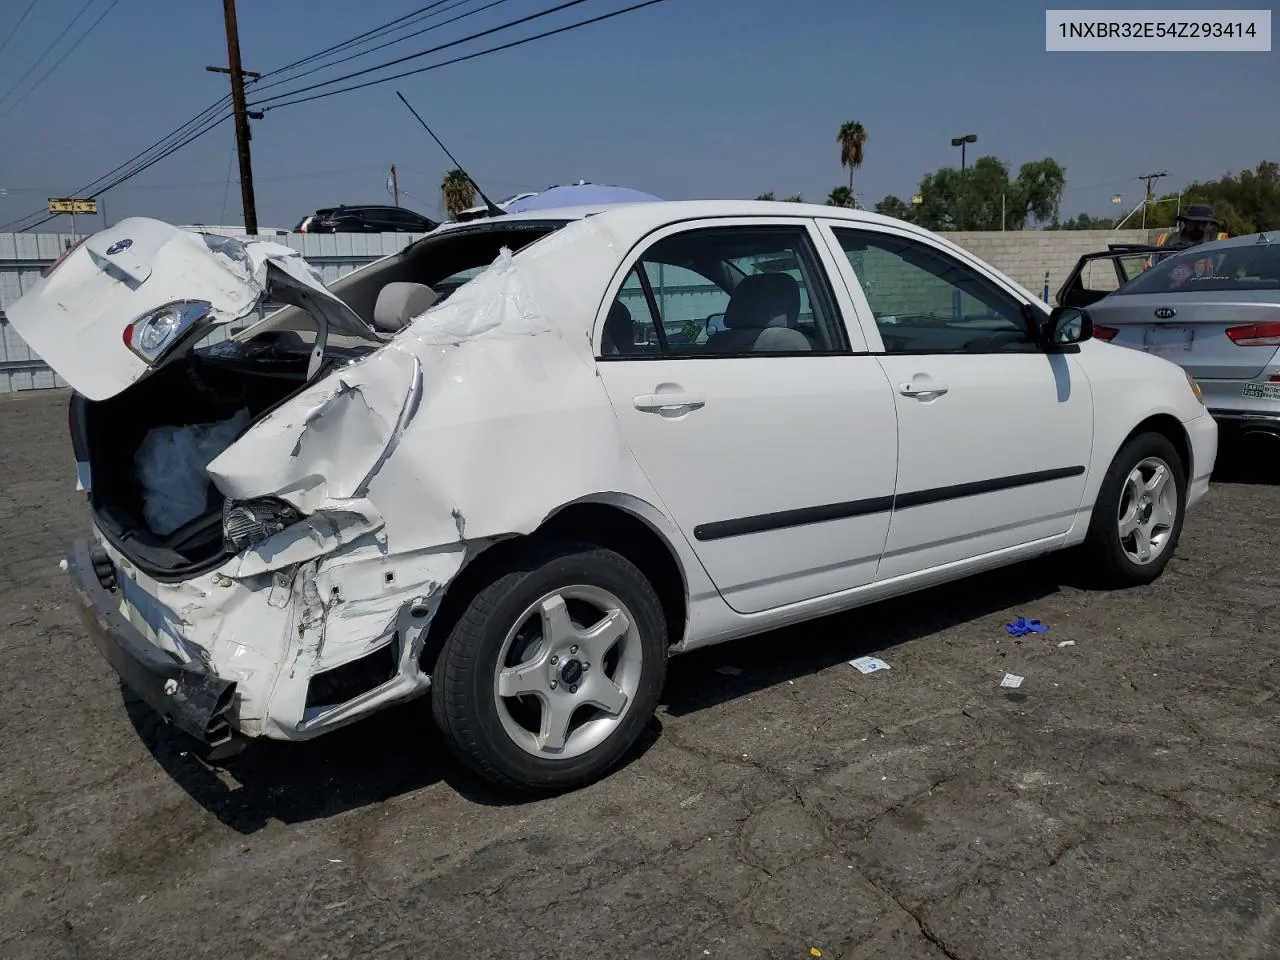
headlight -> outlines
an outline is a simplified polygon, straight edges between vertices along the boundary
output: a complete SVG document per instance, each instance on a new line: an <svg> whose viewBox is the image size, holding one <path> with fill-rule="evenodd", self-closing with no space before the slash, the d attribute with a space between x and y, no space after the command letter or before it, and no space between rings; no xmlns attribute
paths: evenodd
<svg viewBox="0 0 1280 960"><path fill-rule="evenodd" d="M236 502L225 500L223 510L223 534L226 547L237 553L281 531L301 518L300 513L292 506L279 500L263 498L259 500Z"/></svg>
<svg viewBox="0 0 1280 960"><path fill-rule="evenodd" d="M1188 372L1184 371L1187 381L1193 394L1199 403L1204 406L1204 399L1202 391L1194 377Z"/></svg>
<svg viewBox="0 0 1280 960"><path fill-rule="evenodd" d="M136 320L125 328L123 338L125 345L149 364L153 364L160 359L185 337L210 312L211 303L203 301L178 301L161 307Z"/></svg>

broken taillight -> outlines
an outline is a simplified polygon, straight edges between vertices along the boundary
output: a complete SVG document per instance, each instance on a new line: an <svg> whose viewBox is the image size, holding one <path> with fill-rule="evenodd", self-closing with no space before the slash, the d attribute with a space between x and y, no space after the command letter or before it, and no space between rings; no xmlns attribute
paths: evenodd
<svg viewBox="0 0 1280 960"><path fill-rule="evenodd" d="M206 301L178 301L161 307L146 314L125 327L122 336L125 346L151 365L168 353L209 314L212 305Z"/></svg>
<svg viewBox="0 0 1280 960"><path fill-rule="evenodd" d="M1095 324L1093 327L1093 338L1104 341L1109 342L1115 338L1119 332L1118 328Z"/></svg>
<svg viewBox="0 0 1280 960"><path fill-rule="evenodd" d="M1273 347L1280 346L1280 323L1257 323L1228 328L1225 332L1228 338L1238 346L1264 346Z"/></svg>
<svg viewBox="0 0 1280 960"><path fill-rule="evenodd" d="M301 518L301 514L290 504L271 498L262 498L257 500L237 502L225 500L223 510L223 533L225 546L230 550L237 553L280 532Z"/></svg>

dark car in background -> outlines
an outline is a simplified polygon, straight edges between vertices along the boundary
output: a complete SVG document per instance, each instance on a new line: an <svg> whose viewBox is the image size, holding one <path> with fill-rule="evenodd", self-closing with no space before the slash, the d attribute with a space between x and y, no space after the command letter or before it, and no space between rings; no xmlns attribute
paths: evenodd
<svg viewBox="0 0 1280 960"><path fill-rule="evenodd" d="M390 233L394 232L427 233L435 229L439 224L435 221L402 207L386 205L367 205L353 206L341 205L333 208L322 208L302 220L294 230L299 233Z"/></svg>

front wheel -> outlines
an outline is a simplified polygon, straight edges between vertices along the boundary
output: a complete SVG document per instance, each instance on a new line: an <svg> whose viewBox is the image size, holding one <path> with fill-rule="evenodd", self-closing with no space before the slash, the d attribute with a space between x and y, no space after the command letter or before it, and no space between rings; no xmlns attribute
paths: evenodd
<svg viewBox="0 0 1280 960"><path fill-rule="evenodd" d="M1115 457L1101 484L1083 551L1100 585L1117 588L1149 584L1158 578L1170 560L1181 534L1186 500L1186 475L1182 460L1173 444L1161 434L1145 433L1130 439Z"/></svg>
<svg viewBox="0 0 1280 960"><path fill-rule="evenodd" d="M561 544L531 549L494 573L471 597L447 636L432 675L433 716L453 751L477 772L506 789L556 792L590 783L615 766L636 742L656 708L664 680L668 645L665 618L660 600L647 578L634 564L613 550L586 544Z"/></svg>

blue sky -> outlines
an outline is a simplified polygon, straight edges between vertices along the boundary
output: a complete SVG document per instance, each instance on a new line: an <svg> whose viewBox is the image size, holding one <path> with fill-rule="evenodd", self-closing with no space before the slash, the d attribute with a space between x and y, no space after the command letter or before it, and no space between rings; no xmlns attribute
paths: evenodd
<svg viewBox="0 0 1280 960"><path fill-rule="evenodd" d="M1165 168L1167 188L1280 158L1275 92L1280 89L1280 54L1046 54L1043 5L1005 0L856 3L845 0L667 0L662 4L571 33L371 89L271 112L252 126L260 224L290 228L315 208L340 202L386 202L386 168L397 162L405 205L435 215L440 178L450 164L394 97L401 89L492 195L583 179L633 186L667 198L748 197L767 190L819 200L844 180L834 134L844 120L860 120L872 135L855 186L869 206L889 192L908 198L922 175L960 160L949 138L976 132L969 158L990 153L1016 165L1050 155L1069 173L1062 213L1111 213L1110 195L1121 192L1126 210L1141 199L1140 173ZM227 60L219 0L122 0L52 75L19 104L0 104L0 223L15 218L109 170L227 92L227 79L203 68ZM241 223L229 122L105 197L108 216L148 215L180 222ZM424 5L425 0L239 0L244 67L265 72ZM41 0L0 56L0 96L8 91L83 4L83 0ZM555 0L507 0L493 9L379 52L374 59L409 53L552 5ZM402 67L424 64L627 5L628 0L590 0L560 14ZM111 1L97 1L27 84L31 83ZM0 39L7 35L28 0L0 3ZM1166 8L1194 9L1220 5L1163 1Z"/></svg>

